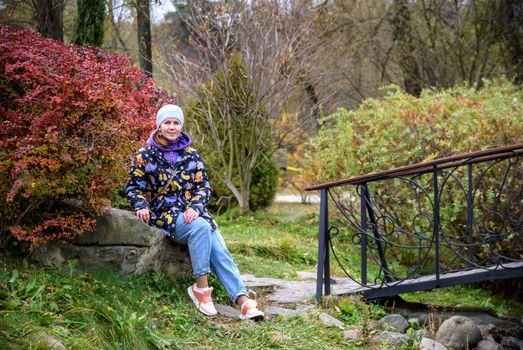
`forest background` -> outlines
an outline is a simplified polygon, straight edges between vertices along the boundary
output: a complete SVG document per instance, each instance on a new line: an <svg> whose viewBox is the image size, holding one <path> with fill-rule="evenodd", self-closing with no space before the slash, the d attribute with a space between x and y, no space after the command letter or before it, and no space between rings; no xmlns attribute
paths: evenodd
<svg viewBox="0 0 523 350"><path fill-rule="evenodd" d="M319 132L322 118L342 107L353 110L368 98L380 98L388 92L384 87L395 84L411 95L420 96L422 89L444 89L463 84L481 89L484 80L503 76L518 85L523 81L523 56L522 1L477 0L464 2L439 0L409 1L308 1L304 0L243 2L239 1L80 1L46 0L40 1L14 0L0 2L0 22L36 28L44 35L68 43L89 44L130 57L133 62L154 78L156 85L169 93L171 100L185 107L193 122L197 145L206 151L219 207L236 201L242 212L268 205L276 192L274 156L279 168L284 170L284 186L296 188L305 198L304 185L317 180L313 174L308 173L304 158L305 143ZM93 36L83 38L78 33L82 26ZM381 170L401 164L380 164ZM459 149L455 151L470 151L478 149ZM234 131L227 135L225 129Z"/></svg>

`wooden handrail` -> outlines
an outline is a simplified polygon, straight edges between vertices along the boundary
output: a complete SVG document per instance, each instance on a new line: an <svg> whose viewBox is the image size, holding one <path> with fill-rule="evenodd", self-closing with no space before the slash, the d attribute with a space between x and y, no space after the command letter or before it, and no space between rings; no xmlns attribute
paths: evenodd
<svg viewBox="0 0 523 350"><path fill-rule="evenodd" d="M398 176L420 174L428 172L433 170L434 166L438 169L442 169L461 165L482 162L498 158L504 158L523 153L523 143L519 143L513 145L452 156L438 159L426 162L422 162L410 165L400 167L389 170L355 177L351 178L318 184L305 188L306 191L310 191L350 184L354 185L366 182Z"/></svg>

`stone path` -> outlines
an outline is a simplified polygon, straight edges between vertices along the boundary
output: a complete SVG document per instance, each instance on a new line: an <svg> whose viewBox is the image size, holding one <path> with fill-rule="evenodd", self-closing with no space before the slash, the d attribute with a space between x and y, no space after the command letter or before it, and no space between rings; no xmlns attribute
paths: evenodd
<svg viewBox="0 0 523 350"><path fill-rule="evenodd" d="M264 291L271 291L267 298L271 303L284 305L287 304L294 304L307 302L311 302L315 296L316 290L316 273L308 272L298 272L299 281L291 281L273 278L258 278L252 275L242 275L242 278L247 288L250 288L255 290L260 289ZM331 295L337 295L346 294L361 287L355 282L348 278L331 278Z"/></svg>
<svg viewBox="0 0 523 350"><path fill-rule="evenodd" d="M265 313L269 316L280 315L284 317L292 317L313 310L315 306L316 280L316 273L310 272L298 272L299 280L292 281L274 278L259 278L252 275L243 275L241 276L247 288L253 290L258 294L264 295L262 300L268 304L264 306ZM333 278L331 281L331 295L337 295L346 294L358 288L358 284L348 278ZM239 313L237 309L224 305L217 305L217 309L220 314L230 317L238 317Z"/></svg>

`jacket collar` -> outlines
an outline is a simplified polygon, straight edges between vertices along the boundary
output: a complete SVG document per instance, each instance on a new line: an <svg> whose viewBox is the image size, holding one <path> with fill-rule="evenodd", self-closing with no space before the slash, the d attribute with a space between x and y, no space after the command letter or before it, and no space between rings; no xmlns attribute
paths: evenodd
<svg viewBox="0 0 523 350"><path fill-rule="evenodd" d="M186 151L185 148L178 151L179 156L174 164L171 164L164 156L163 152L157 148L153 146L148 144L147 146L149 147L150 151L158 161L164 163L165 166L176 169L177 168L178 168L180 164L186 161L191 155L191 153Z"/></svg>

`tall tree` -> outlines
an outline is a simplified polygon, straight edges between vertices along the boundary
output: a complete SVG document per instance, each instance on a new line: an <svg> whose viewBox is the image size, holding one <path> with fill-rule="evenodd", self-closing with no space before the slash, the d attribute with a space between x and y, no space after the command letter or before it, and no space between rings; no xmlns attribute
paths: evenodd
<svg viewBox="0 0 523 350"><path fill-rule="evenodd" d="M403 81L405 89L409 94L416 96L420 95L422 88L422 79L416 58L416 54L417 48L414 44L414 40L411 27L411 16L409 6L409 1L405 0L395 0L392 9L393 14L390 20L393 33L393 44L397 47L399 56L399 62L403 75Z"/></svg>
<svg viewBox="0 0 523 350"><path fill-rule="evenodd" d="M64 0L32 0L32 4L34 9L36 25L37 30L45 37L50 38L57 39L63 43L63 22Z"/></svg>
<svg viewBox="0 0 523 350"><path fill-rule="evenodd" d="M127 44L122 36L120 32L119 23L121 14L115 14L115 7L116 5L114 0L108 0L108 14L107 19L109 23L108 32L104 33L110 37L109 47L111 50L115 50L121 49L124 55L129 56L129 49Z"/></svg>
<svg viewBox="0 0 523 350"><path fill-rule="evenodd" d="M229 179L217 177L215 171L210 172L210 177L214 182L214 192L221 195L217 190L216 180L224 183L228 190L232 192L240 204L240 210L244 212L249 209L252 203L251 194L256 168L262 163L274 163L271 135L267 117L263 106L253 109L256 104L256 97L251 93L249 77L250 73L237 52L230 56L230 61L225 70L217 72L216 79L200 87L197 92L198 96L187 110L189 116L194 126L192 135L195 141L204 152L206 160L212 170L218 169L223 170L226 165L231 175ZM265 192L270 192L271 188L265 188ZM269 158L264 159L262 154Z"/></svg>
<svg viewBox="0 0 523 350"><path fill-rule="evenodd" d="M150 7L150 0L137 0L136 6L137 10L138 33L139 59L141 68L147 75L152 77L153 70L152 57L152 47L151 30Z"/></svg>
<svg viewBox="0 0 523 350"><path fill-rule="evenodd" d="M105 12L106 8L106 0L78 0L77 5L77 14L75 20L73 32L72 42L78 45L86 45L88 44L94 46L99 47L103 44Z"/></svg>
<svg viewBox="0 0 523 350"><path fill-rule="evenodd" d="M522 0L476 0L460 1L438 0L338 0L326 3L318 8L319 25L325 28L325 34L319 37L321 50L317 63L322 79L316 78L317 70L311 70L311 78L315 83L324 110L328 113L340 106L355 107L368 97L376 97L384 93L378 87L392 83L404 86L407 91L416 95L420 88L448 88L465 81L472 85L480 86L484 78L492 78L500 75L515 76L522 57L518 48L523 46Z"/></svg>
<svg viewBox="0 0 523 350"><path fill-rule="evenodd" d="M519 84L523 84L523 0L505 0L500 2L499 7L499 18L496 18L496 22L500 28L500 33L508 54L508 64L510 69L515 77L515 82Z"/></svg>

